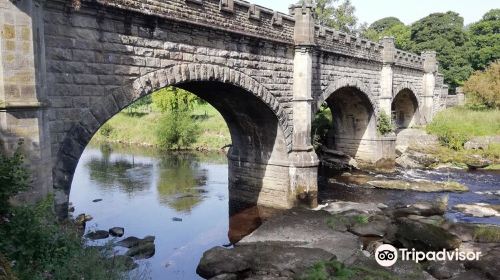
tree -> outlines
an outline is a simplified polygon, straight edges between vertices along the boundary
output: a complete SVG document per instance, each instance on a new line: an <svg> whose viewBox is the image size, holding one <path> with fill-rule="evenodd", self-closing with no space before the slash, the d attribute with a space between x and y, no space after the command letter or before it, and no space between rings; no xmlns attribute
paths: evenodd
<svg viewBox="0 0 500 280"><path fill-rule="evenodd" d="M403 25L405 24L398 19L399 18L393 17L387 17L376 21L369 26L369 29L371 29L379 33L380 33L394 26L399 25Z"/></svg>
<svg viewBox="0 0 500 280"><path fill-rule="evenodd" d="M361 31L362 36L373 41L378 41L382 38L386 36L395 37L395 44L397 48L407 51L411 51L415 45L411 39L411 27L405 25L400 21L397 18L391 17L379 20L375 22L367 28Z"/></svg>
<svg viewBox="0 0 500 280"><path fill-rule="evenodd" d="M167 87L153 93L152 96L152 101L155 107L163 113L171 111L190 111L198 100L197 96L185 90L175 87Z"/></svg>
<svg viewBox="0 0 500 280"><path fill-rule="evenodd" d="M467 30L468 36L470 38L469 45L470 46L469 53L469 60L474 70L483 70L492 62L500 59L500 9L492 9L484 15L480 21L469 26Z"/></svg>
<svg viewBox="0 0 500 280"><path fill-rule="evenodd" d="M465 45L467 38L464 28L463 19L459 14L450 11L446 13L435 13L423 18L416 22L411 27L411 39L414 43L411 51L418 52L422 52L426 50L435 50L437 53L437 58L440 64L441 70L445 78L445 82L449 84L453 88L463 83L468 78L472 71L472 67L469 64L467 58L467 46Z"/></svg>
<svg viewBox="0 0 500 280"><path fill-rule="evenodd" d="M163 114L162 118L160 119L157 132L158 142L161 148L167 149L171 149L175 148L179 149L188 147L195 142L200 133L200 130L198 126L193 120L191 116L191 112L198 99L195 95L187 91L174 87L169 87L153 93L153 105L160 110Z"/></svg>
<svg viewBox="0 0 500 280"><path fill-rule="evenodd" d="M468 104L475 108L479 108L500 109L500 60L492 64L484 71L476 71L464 84L464 90L467 95Z"/></svg>
<svg viewBox="0 0 500 280"><path fill-rule="evenodd" d="M313 0L313 4L315 5L315 9L316 19L319 24L336 29L337 30L348 33L352 33L356 31L357 18L354 16L355 9L350 0L345 0L337 6L334 5L341 0ZM300 0L299 4L305 3L305 0Z"/></svg>

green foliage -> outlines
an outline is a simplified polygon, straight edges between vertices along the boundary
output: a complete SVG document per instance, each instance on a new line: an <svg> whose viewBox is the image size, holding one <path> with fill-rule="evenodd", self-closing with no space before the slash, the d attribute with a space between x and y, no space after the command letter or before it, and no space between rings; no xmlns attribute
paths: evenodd
<svg viewBox="0 0 500 280"><path fill-rule="evenodd" d="M7 156L1 153L0 154L0 215L8 212L10 206L8 201L10 197L28 188L29 182L29 176L27 171L23 164L23 155L22 157L19 147L16 152L11 156Z"/></svg>
<svg viewBox="0 0 500 280"><path fill-rule="evenodd" d="M394 131L394 127L391 122L391 120L389 116L386 112L382 110L380 113L380 114L377 121L377 130L380 135L386 135Z"/></svg>
<svg viewBox="0 0 500 280"><path fill-rule="evenodd" d="M388 26L380 31L378 31L370 26L370 27L362 32L362 36L373 41L378 41L384 37L395 37L395 42L396 48L401 49L407 51L411 51L414 47L414 43L411 39L411 27L406 25L402 24L396 24Z"/></svg>
<svg viewBox="0 0 500 280"><path fill-rule="evenodd" d="M159 147L165 149L179 149L188 148L195 143L201 131L197 123L193 121L189 111L172 111L164 114L158 124L157 134Z"/></svg>
<svg viewBox="0 0 500 280"><path fill-rule="evenodd" d="M340 4L336 5L334 4L340 1L338 0L313 0L313 3L316 7L315 11L317 20L320 24L339 30L343 32L352 33L356 30L357 19L354 14L355 8L352 4L350 0L343 0ZM302 4L306 1L300 0L298 4Z"/></svg>
<svg viewBox="0 0 500 280"><path fill-rule="evenodd" d="M474 136L500 135L500 111L496 110L484 111L475 111L465 108L457 107L448 109L437 114L432 121L426 128L428 132L438 136L442 144L454 150L462 150L464 143Z"/></svg>
<svg viewBox="0 0 500 280"><path fill-rule="evenodd" d="M482 19L478 22L470 25L467 30L468 36L470 39L469 44L470 48L469 53L469 60L475 70L483 70L492 62L500 59L500 9L492 9L484 15Z"/></svg>
<svg viewBox="0 0 500 280"><path fill-rule="evenodd" d="M357 215L356 217L355 215L355 219L354 217L356 223L361 224L368 224L369 222L369 216L363 215Z"/></svg>
<svg viewBox="0 0 500 280"><path fill-rule="evenodd" d="M485 71L476 71L464 84L464 90L467 95L468 106L477 109L500 109L500 60L490 65Z"/></svg>
<svg viewBox="0 0 500 280"><path fill-rule="evenodd" d="M419 53L428 50L435 50L437 53L437 58L440 64L441 70L445 78L445 82L449 84L454 88L462 83L466 80L473 70L467 59L467 48L466 44L467 38L464 28L463 19L460 15L454 12L448 12L446 13L435 13L421 19L413 24L411 28L411 39L414 43L413 47L413 51Z"/></svg>
<svg viewBox="0 0 500 280"><path fill-rule="evenodd" d="M327 140L328 131L332 128L332 114L330 108L325 104L323 104L320 109L318 113L316 114L312 124L311 135L313 146L317 149L321 145L325 145Z"/></svg>
<svg viewBox="0 0 500 280"><path fill-rule="evenodd" d="M394 280L398 278L392 276L390 272L382 269L372 269L365 267L357 266L353 266L349 267L340 262L336 260L331 260L329 261L321 261L317 263L307 270L303 276L299 279L306 280L328 280L332 279L343 280L353 279L388 280Z"/></svg>
<svg viewBox="0 0 500 280"><path fill-rule="evenodd" d="M127 113L131 114L138 113L146 113L151 111L151 106L153 102L152 97L152 95L148 95L146 96L141 98L127 107Z"/></svg>
<svg viewBox="0 0 500 280"><path fill-rule="evenodd" d="M383 32L383 31L393 27L394 26L399 25L403 25L405 24L398 19L399 18L393 17L387 17L376 21L369 26L369 28L379 33Z"/></svg>
<svg viewBox="0 0 500 280"><path fill-rule="evenodd" d="M103 137L108 138L110 137L114 129L113 128L109 123L106 123L100 128L99 132Z"/></svg>
<svg viewBox="0 0 500 280"><path fill-rule="evenodd" d="M35 206L14 207L9 221L0 226L0 250L9 259L15 261L14 271L20 280L33 280L52 279L56 280L77 279L122 279L126 276L124 267L105 257L110 255L109 250L98 250L97 248L85 247L73 224L59 224L52 211L53 201L50 197Z"/></svg>
<svg viewBox="0 0 500 280"><path fill-rule="evenodd" d="M168 87L155 92L152 95L152 101L154 105L159 111L163 113L175 111L191 111L198 100L197 96L185 90L179 88L173 87Z"/></svg>

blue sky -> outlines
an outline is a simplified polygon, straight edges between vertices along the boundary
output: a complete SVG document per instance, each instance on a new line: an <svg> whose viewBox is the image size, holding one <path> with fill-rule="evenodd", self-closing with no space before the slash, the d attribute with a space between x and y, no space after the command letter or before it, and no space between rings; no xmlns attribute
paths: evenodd
<svg viewBox="0 0 500 280"><path fill-rule="evenodd" d="M391 16L395 16L405 23L410 24L432 13L439 12L445 12L451 10L457 12L464 18L465 24L469 24L476 21L480 20L483 15L492 8L500 8L500 1L496 0L352 0L353 5L356 7L356 15L360 23L366 22L371 23L381 18ZM289 5L298 2L294 0L247 0L253 3L258 4L276 10L287 13Z"/></svg>

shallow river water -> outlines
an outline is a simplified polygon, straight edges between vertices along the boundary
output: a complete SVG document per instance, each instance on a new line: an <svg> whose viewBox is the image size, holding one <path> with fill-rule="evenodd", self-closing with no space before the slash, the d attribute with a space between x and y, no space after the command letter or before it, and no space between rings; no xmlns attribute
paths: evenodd
<svg viewBox="0 0 500 280"><path fill-rule="evenodd" d="M87 213L95 218L87 224L87 230L100 229L107 230L114 226L125 227L125 237L134 236L141 238L153 234L156 238L156 253L151 259L139 261L141 268L148 270L152 279L200 279L195 270L203 252L215 246L225 245L237 241L260 225L264 218L273 214L269 209L251 208L241 211L232 210L228 198L228 172L226 156L220 153L177 153L163 154L151 149L108 146L94 147L88 146L80 159L73 181L70 198L76 210L74 214ZM475 194L476 191L499 189L500 173L486 172L440 171L402 171L394 176L414 179L428 179L444 181L452 179L468 186L472 191L466 194L450 194L450 204L477 202L500 204L499 197ZM357 201L379 201L387 204L406 203L422 200L434 199L438 194L428 194L367 189L341 184L324 184L320 190L320 202L338 199ZM500 224L499 218L473 219L455 212L449 211L448 218L472 222L484 222ZM98 202L92 202L97 199L103 199Z"/></svg>

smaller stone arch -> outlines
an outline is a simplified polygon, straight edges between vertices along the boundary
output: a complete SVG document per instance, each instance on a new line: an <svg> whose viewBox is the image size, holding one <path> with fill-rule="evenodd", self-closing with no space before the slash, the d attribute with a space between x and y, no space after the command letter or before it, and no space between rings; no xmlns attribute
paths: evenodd
<svg viewBox="0 0 500 280"><path fill-rule="evenodd" d="M393 90L393 97L392 95L393 101L397 94L406 89L407 90L411 91L413 94L418 103L418 107L420 108L421 102L421 97L420 99L421 94L420 93L414 85L410 82L407 81L405 82L394 85Z"/></svg>
<svg viewBox="0 0 500 280"><path fill-rule="evenodd" d="M421 99L420 99L416 89L410 82L405 82L398 85L393 88L393 97L391 103L391 112L392 118L398 130L407 128L420 123L420 117Z"/></svg>
<svg viewBox="0 0 500 280"><path fill-rule="evenodd" d="M365 94L369 101L374 111L377 112L377 102L375 102L374 94L370 88L367 84L358 79L350 78L343 78L336 80L329 85L319 98L316 103L315 111L317 111L328 98L333 94L340 89L345 88L349 88L349 87L358 89L360 91Z"/></svg>

